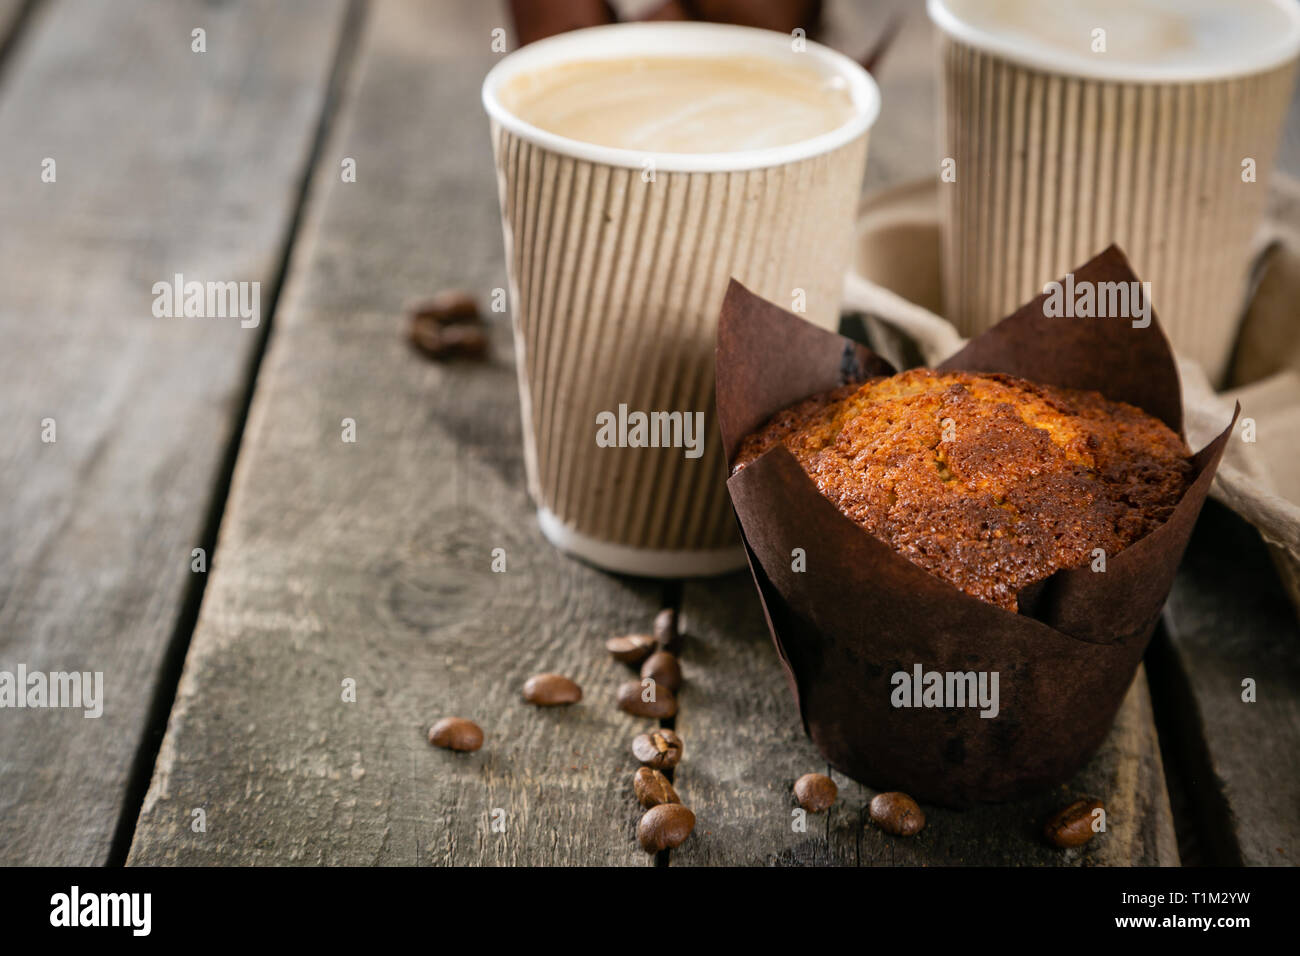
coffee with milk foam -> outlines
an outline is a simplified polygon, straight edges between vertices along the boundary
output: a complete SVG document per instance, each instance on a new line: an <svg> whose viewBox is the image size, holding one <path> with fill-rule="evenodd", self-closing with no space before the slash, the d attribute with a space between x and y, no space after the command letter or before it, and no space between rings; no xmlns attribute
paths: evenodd
<svg viewBox="0 0 1300 956"><path fill-rule="evenodd" d="M649 152L682 153L732 152L776 147L807 140L839 128L854 116L854 103L843 78L824 75L811 66L760 56L645 56L583 60L548 66L511 78L499 92L503 105L525 122L564 137L601 146Z"/></svg>
<svg viewBox="0 0 1300 956"><path fill-rule="evenodd" d="M1238 61L1296 29L1293 22L1274 3L1262 0L1037 0L941 0L954 17L973 28L1040 50L1056 52L1069 56L1095 55L1097 63L1123 69L1127 67L1164 67L1171 70L1204 68ZM1104 51L1097 48L1095 30L1104 30Z"/></svg>

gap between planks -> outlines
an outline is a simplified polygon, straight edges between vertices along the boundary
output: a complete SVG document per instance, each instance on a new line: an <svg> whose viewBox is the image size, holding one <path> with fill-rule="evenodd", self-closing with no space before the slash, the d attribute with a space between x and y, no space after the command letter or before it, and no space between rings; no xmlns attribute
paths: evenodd
<svg viewBox="0 0 1300 956"><path fill-rule="evenodd" d="M285 232L267 305L243 387L236 418L215 485L199 546L208 554L210 569L216 560L218 535L258 376L296 244L313 177L354 64L359 34L364 28L366 0L348 0L334 55L326 91ZM106 866L125 866L138 817L151 780L207 584L208 573L189 577L174 631L169 641L150 705L147 723L128 778L126 795L109 850Z"/></svg>

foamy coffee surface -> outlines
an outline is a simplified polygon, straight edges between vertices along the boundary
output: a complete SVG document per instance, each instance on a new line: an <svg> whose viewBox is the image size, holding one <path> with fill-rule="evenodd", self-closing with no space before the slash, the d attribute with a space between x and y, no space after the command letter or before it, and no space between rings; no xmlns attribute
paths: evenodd
<svg viewBox="0 0 1300 956"><path fill-rule="evenodd" d="M1060 54L1072 60L1086 60L1099 67L1132 68L1166 68L1172 71L1196 70L1236 64L1297 34L1295 22L1268 0L1048 0L940 0L940 4L962 23L1000 38L1020 42L1041 52ZM1094 29L1105 29L1105 52L1094 50Z"/></svg>
<svg viewBox="0 0 1300 956"><path fill-rule="evenodd" d="M806 140L839 128L853 116L854 105L843 78L823 76L815 69L766 57L642 56L616 59L573 61L518 75L506 83L499 93L502 104L523 121L555 134L599 146L653 152L682 153L730 152L777 147Z"/></svg>

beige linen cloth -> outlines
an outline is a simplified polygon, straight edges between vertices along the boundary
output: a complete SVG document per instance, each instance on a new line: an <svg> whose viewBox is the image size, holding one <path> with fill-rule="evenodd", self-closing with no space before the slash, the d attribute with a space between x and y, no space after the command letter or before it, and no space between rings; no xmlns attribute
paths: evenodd
<svg viewBox="0 0 1300 956"><path fill-rule="evenodd" d="M1250 289L1227 387L1216 392L1198 364L1179 358L1187 438L1193 450L1202 447L1221 431L1239 400L1243 417L1225 451L1211 494L1254 525L1268 544L1286 588L1300 611L1300 363L1300 181L1277 175L1271 191L1269 214L1259 236ZM928 180L902 186L868 197L860 210L857 259L844 285L844 308L873 316L910 339L929 366L956 352L965 341L939 313L939 226L937 184ZM1254 421L1255 442L1247 442L1246 418Z"/></svg>

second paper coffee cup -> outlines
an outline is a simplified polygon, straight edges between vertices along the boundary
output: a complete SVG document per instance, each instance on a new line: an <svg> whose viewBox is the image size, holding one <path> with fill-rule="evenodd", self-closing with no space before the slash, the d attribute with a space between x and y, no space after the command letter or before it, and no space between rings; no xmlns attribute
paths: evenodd
<svg viewBox="0 0 1300 956"><path fill-rule="evenodd" d="M1300 6L1292 0L1028 0L927 0L938 38L943 118L941 127L944 309L964 336L976 335L1042 289L1043 276L1056 276L1113 242L1122 245L1146 281L1177 353L1198 361L1215 380L1225 371L1244 301L1254 233L1261 221L1273 157L1289 102L1300 43Z"/></svg>
<svg viewBox="0 0 1300 956"><path fill-rule="evenodd" d="M745 565L725 487L725 465L715 420L713 371L716 316L731 277L829 330L838 322L842 280L852 252L853 218L865 165L868 131L879 110L879 90L861 66L825 47L782 34L722 24L620 24L577 31L527 45L491 70L483 87L496 161L517 356L528 484L546 537L559 548L606 569L640 575L674 577L722 573ZM653 74L669 57L674 63L660 83Z"/></svg>

